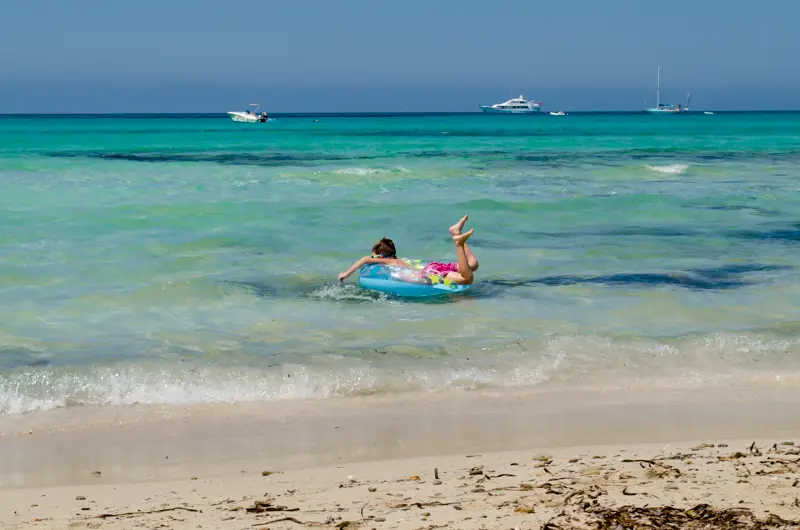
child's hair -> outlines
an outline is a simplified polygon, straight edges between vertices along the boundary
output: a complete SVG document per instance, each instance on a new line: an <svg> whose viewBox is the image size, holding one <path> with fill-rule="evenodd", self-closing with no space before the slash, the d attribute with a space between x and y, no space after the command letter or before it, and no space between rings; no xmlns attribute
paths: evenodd
<svg viewBox="0 0 800 530"><path fill-rule="evenodd" d="M392 258L396 257L396 248L394 242L390 239L384 237L380 240L373 246L372 251L373 255L378 256L385 258Z"/></svg>

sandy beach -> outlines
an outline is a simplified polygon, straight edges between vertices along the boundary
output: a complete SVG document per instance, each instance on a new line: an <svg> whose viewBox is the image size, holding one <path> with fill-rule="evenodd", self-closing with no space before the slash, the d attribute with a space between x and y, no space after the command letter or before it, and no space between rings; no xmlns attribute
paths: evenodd
<svg viewBox="0 0 800 530"><path fill-rule="evenodd" d="M770 388L661 393L632 402L619 392L498 394L470 393L436 396L379 397L279 404L206 408L70 411L3 419L0 520L3 528L412 528L795 528L800 522L800 397L794 388Z"/></svg>
<svg viewBox="0 0 800 530"><path fill-rule="evenodd" d="M662 528L675 523L680 528L794 528L800 524L798 498L800 451L793 440L747 442L741 439L723 442L690 444L565 448L544 453L521 451L382 461L285 472L265 470L210 479L192 477L181 481L12 490L3 494L3 528L300 528L305 527L425 529L434 528L613 528Z"/></svg>

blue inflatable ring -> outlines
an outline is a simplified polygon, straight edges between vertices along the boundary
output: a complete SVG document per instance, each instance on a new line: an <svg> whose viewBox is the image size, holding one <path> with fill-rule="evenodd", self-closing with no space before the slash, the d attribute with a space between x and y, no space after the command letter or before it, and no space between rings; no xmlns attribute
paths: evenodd
<svg viewBox="0 0 800 530"><path fill-rule="evenodd" d="M409 268L392 266L381 264L367 264L362 267L359 272L358 282L361 288L387 293L400 297L417 298L434 297L466 292L471 286L469 285L461 285L451 281L437 274L423 274L420 267Z"/></svg>

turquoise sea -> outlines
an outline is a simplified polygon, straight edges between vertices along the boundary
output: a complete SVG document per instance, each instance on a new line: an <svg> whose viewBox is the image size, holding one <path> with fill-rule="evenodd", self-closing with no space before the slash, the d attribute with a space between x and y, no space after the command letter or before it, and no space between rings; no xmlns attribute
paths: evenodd
<svg viewBox="0 0 800 530"><path fill-rule="evenodd" d="M517 117L462 115L280 117L270 124L237 124L222 116L4 116L0 124L0 415L79 405L179 404L313 398L358 394L540 386L602 386L639 388L791 380L800 364L800 113L746 113L673 116L622 114ZM394 239L402 256L450 262L455 254L446 229L466 213L475 232L471 242L481 265L471 294L434 302L410 302L373 295L350 282L340 287L336 277L383 235Z"/></svg>

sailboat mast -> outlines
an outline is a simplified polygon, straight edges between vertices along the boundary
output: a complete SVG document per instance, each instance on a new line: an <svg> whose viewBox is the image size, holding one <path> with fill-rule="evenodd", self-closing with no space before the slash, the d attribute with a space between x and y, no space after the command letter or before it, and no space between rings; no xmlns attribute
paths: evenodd
<svg viewBox="0 0 800 530"><path fill-rule="evenodd" d="M660 108L660 66L658 66L657 75L657 103L656 108Z"/></svg>

